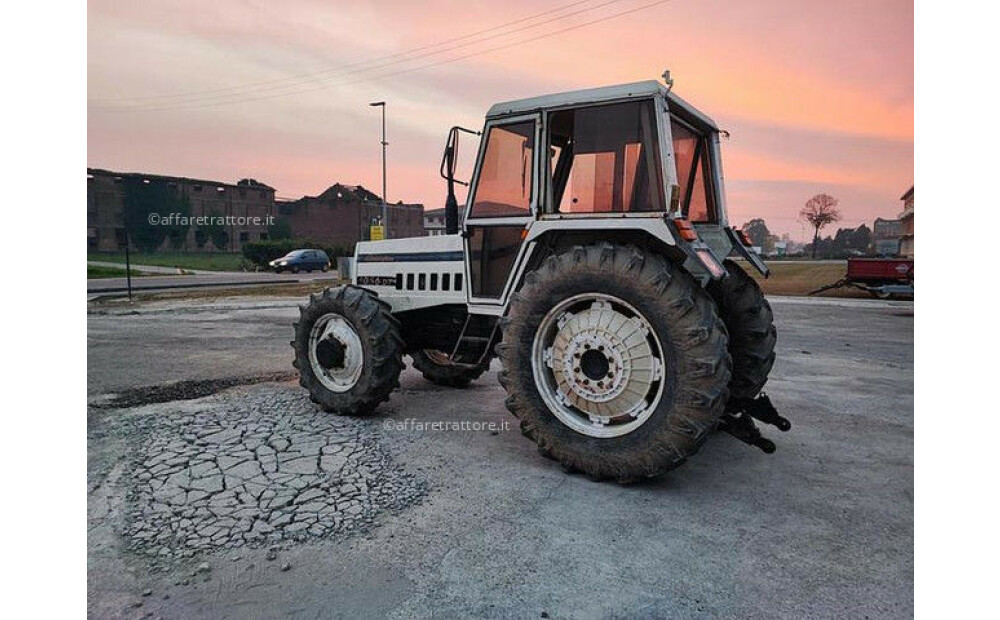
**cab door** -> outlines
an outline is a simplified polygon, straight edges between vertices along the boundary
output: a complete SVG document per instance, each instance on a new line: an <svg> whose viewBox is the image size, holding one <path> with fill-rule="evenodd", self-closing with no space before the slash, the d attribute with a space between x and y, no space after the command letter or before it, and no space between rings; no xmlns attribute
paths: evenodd
<svg viewBox="0 0 1000 620"><path fill-rule="evenodd" d="M464 226L469 303L497 304L501 302L513 278L514 267L522 250L524 232L537 213L540 190L538 170L540 135L540 114L531 114L487 122L468 201Z"/></svg>

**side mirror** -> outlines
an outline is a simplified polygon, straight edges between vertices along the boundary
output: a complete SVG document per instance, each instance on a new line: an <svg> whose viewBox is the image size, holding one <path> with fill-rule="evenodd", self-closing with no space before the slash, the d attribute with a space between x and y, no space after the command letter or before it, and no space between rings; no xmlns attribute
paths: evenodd
<svg viewBox="0 0 1000 620"><path fill-rule="evenodd" d="M481 133L457 126L450 129L440 169L440 174L447 182L447 196L445 206L445 233L450 235L458 233L458 209L454 186L456 182L467 187L469 182L457 180L454 177L458 154L460 131L479 136Z"/></svg>
<svg viewBox="0 0 1000 620"><path fill-rule="evenodd" d="M454 177L458 160L459 150L460 134L465 133L478 136L482 133L458 126L453 126L449 132L440 169L440 173L441 177L450 182L459 184L464 186L468 186L469 182L456 179Z"/></svg>

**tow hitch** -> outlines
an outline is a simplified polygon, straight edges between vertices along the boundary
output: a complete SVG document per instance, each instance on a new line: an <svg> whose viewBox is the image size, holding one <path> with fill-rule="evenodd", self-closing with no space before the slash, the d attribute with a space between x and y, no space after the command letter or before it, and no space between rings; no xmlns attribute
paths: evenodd
<svg viewBox="0 0 1000 620"><path fill-rule="evenodd" d="M784 433L792 427L790 421L779 414L766 394L761 394L753 400L740 400L727 402L727 410L720 423L719 428L745 443L758 448L768 454L775 452L775 444L762 435L754 420L755 419L774 426Z"/></svg>

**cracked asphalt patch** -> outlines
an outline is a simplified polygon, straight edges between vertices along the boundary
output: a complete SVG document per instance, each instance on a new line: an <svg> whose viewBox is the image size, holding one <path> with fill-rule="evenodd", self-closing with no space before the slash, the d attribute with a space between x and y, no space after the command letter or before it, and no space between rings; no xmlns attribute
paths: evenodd
<svg viewBox="0 0 1000 620"><path fill-rule="evenodd" d="M219 396L191 410L167 415L141 415L117 422L109 432L130 437L128 465L120 483L125 489L125 505L119 530L127 549L153 560L154 568L168 568L177 560L211 551L341 536L370 526L381 513L398 511L419 501L426 494L426 484L396 466L378 440L377 423L335 416L318 410L297 391L273 390L274 386Z"/></svg>

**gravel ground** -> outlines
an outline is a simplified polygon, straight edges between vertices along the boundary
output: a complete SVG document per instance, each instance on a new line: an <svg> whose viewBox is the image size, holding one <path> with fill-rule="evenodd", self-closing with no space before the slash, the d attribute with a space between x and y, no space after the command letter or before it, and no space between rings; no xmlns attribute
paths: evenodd
<svg viewBox="0 0 1000 620"><path fill-rule="evenodd" d="M661 479L635 485L598 484L563 472L520 436L503 406L504 394L492 372L462 391L433 386L408 367L392 399L365 420L319 414L289 375L289 325L297 313L291 301L153 304L122 313L89 316L88 559L89 615L102 618L393 617L782 617L907 617L913 614L913 304L820 300L772 299L779 331L779 356L767 391L794 428L788 433L764 430L779 448L769 457L724 435L714 437L687 465ZM457 422L501 431L435 430L434 422Z"/></svg>

